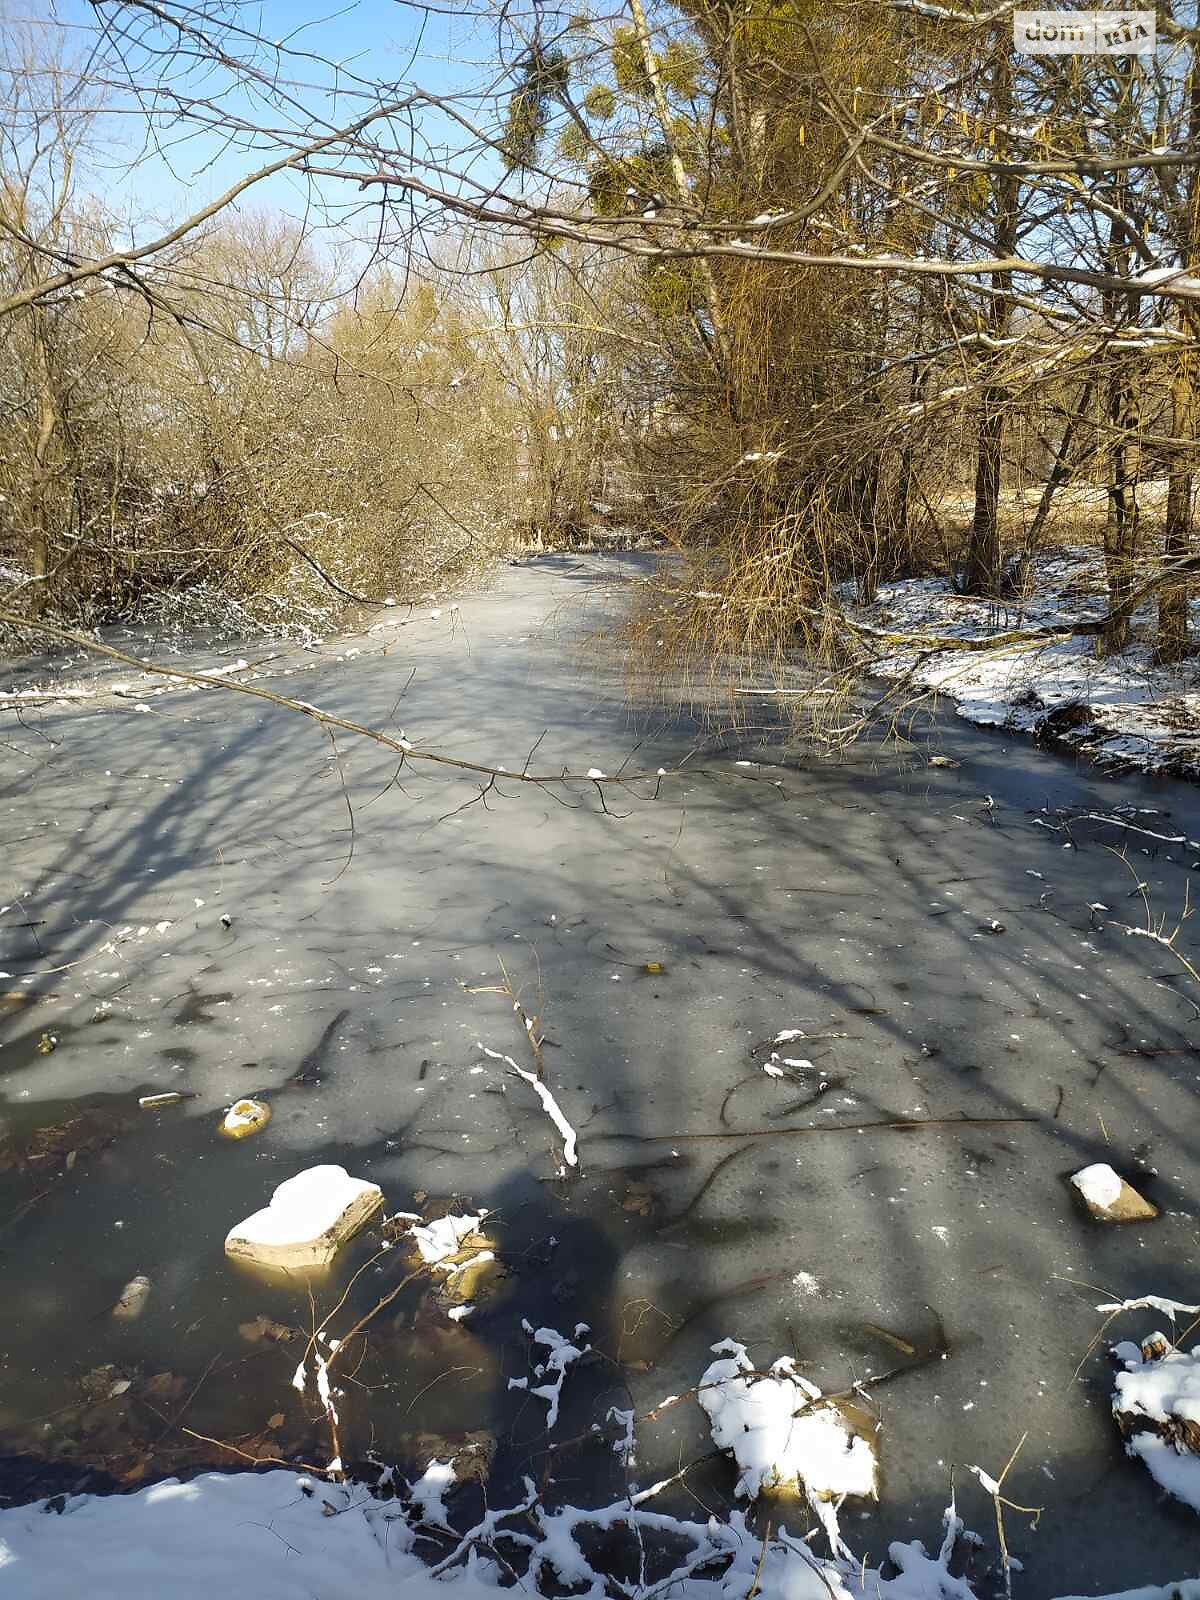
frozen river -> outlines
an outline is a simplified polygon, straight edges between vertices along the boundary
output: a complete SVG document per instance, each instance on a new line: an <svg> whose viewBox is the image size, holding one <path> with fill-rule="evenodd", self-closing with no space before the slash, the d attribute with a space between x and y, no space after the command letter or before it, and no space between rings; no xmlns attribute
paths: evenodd
<svg viewBox="0 0 1200 1600"><path fill-rule="evenodd" d="M881 1501L845 1507L846 1538L877 1562L891 1539L936 1538L953 1479L967 1524L992 1538L992 1505L966 1467L997 1472L1027 1433L1005 1490L1042 1517L1006 1516L1030 1600L1171 1581L1197 1572L1197 1524L1123 1454L1110 1414L1111 1366L1092 1346L1104 1301L1149 1293L1198 1300L1200 994L1170 950L1110 925L1145 923L1143 897L1174 927L1200 859L1200 805L1191 786L1101 775L1028 745L934 717L904 750L867 740L833 763L763 727L725 736L627 691L616 653L595 638L645 557L559 557L512 569L451 611L382 614L379 627L309 652L238 644L263 686L444 752L519 770L536 740L539 770L671 769L692 751L688 776L625 788L494 789L437 768L400 772L390 752L235 693L146 692L4 710L0 963L14 992L0 1038L0 1112L9 1131L9 1170L0 1172L0 1449L7 1496L139 1482L193 1461L237 1461L197 1435L312 1461L324 1438L317 1410L290 1387L296 1352L238 1331L255 1318L310 1327L309 1289L235 1274L221 1251L226 1230L304 1166L330 1160L382 1185L390 1209L419 1210L450 1199L491 1209L508 1277L459 1325L413 1294L381 1326L342 1407L347 1460L420 1453L417 1436L487 1431L497 1486L547 1469L544 1407L506 1382L528 1372L521 1320L589 1330L598 1355L568 1380L560 1435L580 1433L612 1404L644 1411L695 1384L718 1338L740 1339L762 1365L785 1353L828 1390L896 1370L868 1393L880 1417ZM563 1143L534 1093L479 1044L531 1067L518 1018L496 985L503 965L546 1030L545 1079L579 1137L579 1173L561 1177ZM1082 1216L1064 1179L1095 1160L1131 1175L1163 1215L1145 1226L1105 1226ZM637 1478L647 1483L710 1450L703 1412L689 1400L641 1428ZM215 1135L223 1107L251 1092L272 1106L267 1130L238 1144ZM680 1504L729 1505L736 1474L708 1459L686 1481ZM555 1453L555 1471L577 1500L602 1470L593 1451ZM152 1285L141 1317L114 1320L108 1308L137 1273ZM322 1313L370 1245L362 1243L312 1295ZM175 1089L193 1097L158 1112L138 1110L137 1096ZM1141 1338L1161 1317L1129 1314L1110 1335ZM1116 808L1147 833L1075 817ZM210 650L184 659L208 667L236 659ZM9 675L10 687L46 678L32 666ZM934 1118L927 1128L849 1127Z"/></svg>

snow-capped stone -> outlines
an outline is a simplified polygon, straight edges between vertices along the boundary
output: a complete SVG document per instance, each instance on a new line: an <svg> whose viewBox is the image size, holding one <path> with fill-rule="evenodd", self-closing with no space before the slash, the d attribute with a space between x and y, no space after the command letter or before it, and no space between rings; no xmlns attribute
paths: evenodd
<svg viewBox="0 0 1200 1600"><path fill-rule="evenodd" d="M339 1248L383 1205L383 1193L377 1185L352 1177L339 1165L319 1165L303 1172L279 1185L267 1206L235 1226L225 1238L226 1254L270 1267L289 1268L320 1266L330 1263Z"/></svg>
<svg viewBox="0 0 1200 1600"><path fill-rule="evenodd" d="M1107 1163L1096 1163L1073 1175L1070 1182L1082 1197L1092 1215L1099 1220L1110 1222L1127 1222L1151 1220L1159 1215L1158 1210L1126 1182Z"/></svg>

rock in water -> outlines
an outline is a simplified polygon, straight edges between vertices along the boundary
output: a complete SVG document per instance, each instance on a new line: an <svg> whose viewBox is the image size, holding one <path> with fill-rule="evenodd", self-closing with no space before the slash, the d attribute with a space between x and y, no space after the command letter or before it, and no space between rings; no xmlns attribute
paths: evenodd
<svg viewBox="0 0 1200 1600"><path fill-rule="evenodd" d="M139 1274L130 1280L123 1289L111 1312L115 1319L128 1321L136 1319L142 1314L151 1291L151 1282L145 1275Z"/></svg>
<svg viewBox="0 0 1200 1600"><path fill-rule="evenodd" d="M227 1255L273 1268L302 1268L328 1265L338 1250L383 1204L383 1194L378 1186L349 1176L343 1166L320 1164L284 1182L275 1190L269 1205L235 1226L226 1237L225 1248Z"/></svg>
<svg viewBox="0 0 1200 1600"><path fill-rule="evenodd" d="M1153 1333L1140 1346L1122 1342L1111 1353L1126 1369L1117 1376L1112 1402L1115 1419L1125 1439L1127 1454L1143 1461L1160 1487L1200 1512L1200 1351L1183 1352L1174 1348L1162 1333Z"/></svg>
<svg viewBox="0 0 1200 1600"><path fill-rule="evenodd" d="M230 1139L241 1140L265 1127L271 1116L270 1107L263 1101L251 1098L244 1098L233 1103L226 1112L220 1127L221 1133Z"/></svg>
<svg viewBox="0 0 1200 1600"><path fill-rule="evenodd" d="M1082 1170L1072 1176L1070 1182L1082 1197L1090 1213L1099 1220L1109 1222L1131 1222L1152 1220L1159 1215L1158 1209L1148 1202L1106 1163L1097 1163Z"/></svg>

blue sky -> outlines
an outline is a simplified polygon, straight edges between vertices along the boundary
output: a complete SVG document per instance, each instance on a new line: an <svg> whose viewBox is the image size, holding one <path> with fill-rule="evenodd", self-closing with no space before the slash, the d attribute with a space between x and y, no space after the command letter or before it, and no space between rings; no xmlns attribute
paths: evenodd
<svg viewBox="0 0 1200 1600"><path fill-rule="evenodd" d="M295 52L307 51L369 79L448 94L494 80L498 66L495 30L462 5L451 14L430 13L390 0L269 0L235 7L240 25ZM145 119L129 105L104 124L109 150L91 162L89 187L142 226L192 213L276 153L266 149L256 154L230 147L222 130L160 130L162 153L142 151ZM333 94L334 75L319 63L291 56L285 69L290 76L308 75L317 86L297 92L297 97L339 123L350 121L361 107L350 96ZM243 203L301 215L309 198L304 178L285 173L253 189ZM95 13L86 0L52 0L40 14L66 26L77 50L86 50L96 33ZM419 137L436 146L455 136L438 112L425 112L420 120ZM211 93L181 56L175 64L176 87ZM318 137L321 130L292 115L291 130L302 138ZM249 99L237 92L227 104L252 115ZM331 198L357 199L335 183L327 188Z"/></svg>

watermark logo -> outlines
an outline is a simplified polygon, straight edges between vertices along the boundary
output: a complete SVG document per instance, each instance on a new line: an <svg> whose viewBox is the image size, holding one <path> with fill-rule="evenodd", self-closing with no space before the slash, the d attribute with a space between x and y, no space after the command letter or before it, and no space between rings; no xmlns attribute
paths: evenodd
<svg viewBox="0 0 1200 1600"><path fill-rule="evenodd" d="M1015 11L1013 19L1014 45L1017 50L1027 54L1090 55L1122 56L1154 52L1156 42L1156 13L1152 11L1046 11Z"/></svg>

